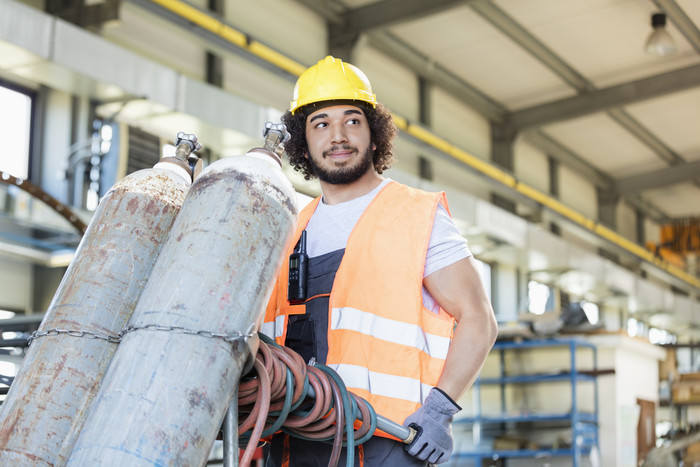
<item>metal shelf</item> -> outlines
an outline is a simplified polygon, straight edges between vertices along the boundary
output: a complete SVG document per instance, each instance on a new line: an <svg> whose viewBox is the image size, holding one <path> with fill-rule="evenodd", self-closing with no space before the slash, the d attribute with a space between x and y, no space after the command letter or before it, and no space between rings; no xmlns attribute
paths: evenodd
<svg viewBox="0 0 700 467"><path fill-rule="evenodd" d="M584 412L580 412L576 414L568 413L537 413L514 415L502 415L474 417L461 418L454 421L454 424L471 424L479 422L485 424L492 424L518 422L535 422L558 421L569 421L574 420L585 423L597 423L598 418L596 414Z"/></svg>
<svg viewBox="0 0 700 467"><path fill-rule="evenodd" d="M581 456L591 452L598 444L598 392L596 376L577 371L576 352L581 348L591 350L593 358L593 374L597 369L597 350L595 345L581 339L570 338L566 339L548 339L517 342L497 342L492 349L500 355L500 377L478 378L473 387L477 405L477 415L456 420L454 424L463 425L470 424L474 426L474 449L454 453L452 458L473 458L479 466L482 459L571 457L573 467L579 467ZM554 449L543 448L539 449L496 450L485 447L481 438L482 432L488 426L510 423L530 423L543 426L548 422L555 422L558 428L572 429L572 446L568 448ZM571 410L567 412L529 412L512 415L508 413L504 392L506 385L541 383L557 383L562 382L570 384ZM524 351L547 347L566 347L569 351L569 368L564 371L546 373L509 375L505 367L505 353L509 351ZM486 415L481 414L481 386L500 386L502 414ZM579 411L577 400L577 385L584 382L594 382L594 413ZM537 428L533 426L527 429Z"/></svg>
<svg viewBox="0 0 700 467"><path fill-rule="evenodd" d="M491 459L506 458L543 458L569 456L574 455L574 450L570 448L564 449L535 449L513 450L485 450L466 452L453 453L451 459L468 458L480 459L485 458ZM580 448L581 454L588 454L593 446L584 446Z"/></svg>
<svg viewBox="0 0 700 467"><path fill-rule="evenodd" d="M526 375L506 376L495 378L484 378L480 380L480 384L484 385L491 384L529 383L534 383L560 381L570 381L574 378L579 381L595 381L595 377L590 375L578 373L558 373L554 374L534 374Z"/></svg>

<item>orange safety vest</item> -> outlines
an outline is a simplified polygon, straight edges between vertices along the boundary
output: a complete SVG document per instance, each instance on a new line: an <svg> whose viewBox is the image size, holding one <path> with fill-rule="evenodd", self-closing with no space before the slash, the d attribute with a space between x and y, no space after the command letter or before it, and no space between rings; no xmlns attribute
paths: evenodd
<svg viewBox="0 0 700 467"><path fill-rule="evenodd" d="M376 196L361 216L350 235L343 258L336 274L329 301L328 353L326 364L338 372L349 390L369 401L378 413L400 424L420 406L431 388L436 385L444 364L454 329L454 319L443 310L437 314L423 307L422 288L425 260L437 205L441 202L447 210L445 193L428 193L391 181ZM286 300L289 266L285 260L267 308L262 331L283 346L286 336L287 315L305 313L305 304L291 305ZM321 198L317 198L301 212L296 232L288 254L292 251Z"/></svg>

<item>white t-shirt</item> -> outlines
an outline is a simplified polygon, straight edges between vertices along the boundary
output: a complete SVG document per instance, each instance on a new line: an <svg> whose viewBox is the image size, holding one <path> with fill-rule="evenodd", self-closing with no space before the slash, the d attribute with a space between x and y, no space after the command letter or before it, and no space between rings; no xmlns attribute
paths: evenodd
<svg viewBox="0 0 700 467"><path fill-rule="evenodd" d="M356 223L366 208L381 189L392 180L386 178L380 185L370 192L362 196L349 201L333 205L327 205L321 200L318 205L306 228L307 234L307 253L310 258L319 256L334 251L345 248L349 237ZM459 232L453 221L443 206L439 204L434 220L427 253L424 271L424 277L471 255L466 240ZM423 303L427 308L437 313L439 306L423 286Z"/></svg>

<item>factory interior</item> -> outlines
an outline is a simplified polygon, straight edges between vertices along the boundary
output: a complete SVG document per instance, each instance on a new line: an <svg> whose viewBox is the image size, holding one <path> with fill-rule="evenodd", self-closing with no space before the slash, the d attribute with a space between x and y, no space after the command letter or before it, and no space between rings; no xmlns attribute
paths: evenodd
<svg viewBox="0 0 700 467"><path fill-rule="evenodd" d="M197 135L203 167L261 146L266 122L278 122L287 109L298 75L330 54L358 67L368 76L378 100L389 108L399 132L394 149L398 161L383 176L429 192L445 191L451 214L476 259L499 325L498 338L476 382L459 401L462 408L453 421L454 452L447 466L700 466L700 0L0 0L0 134L4 143L0 164L0 399L6 396L27 352L29 335L38 330L103 196L120 180L175 153L177 132ZM306 180L282 158L282 171L292 184L301 207L322 193L317 180ZM210 439L208 465L221 465L221 441Z"/></svg>

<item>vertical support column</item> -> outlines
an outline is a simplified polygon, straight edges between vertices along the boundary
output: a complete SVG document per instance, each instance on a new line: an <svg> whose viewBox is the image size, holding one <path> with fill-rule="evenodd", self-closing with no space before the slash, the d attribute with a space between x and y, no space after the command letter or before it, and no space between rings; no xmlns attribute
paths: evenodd
<svg viewBox="0 0 700 467"><path fill-rule="evenodd" d="M644 246L646 241L646 237L645 224L646 217L642 211L638 209L635 209L635 230L636 242L640 245Z"/></svg>
<svg viewBox="0 0 700 467"><path fill-rule="evenodd" d="M86 207L86 200L90 182L91 156L95 153L90 140L92 119L94 115L90 100L72 94L70 98L70 146L67 151L69 155L68 162L68 171L71 175L68 181L69 194L68 203L81 209Z"/></svg>
<svg viewBox="0 0 700 467"><path fill-rule="evenodd" d="M419 156L418 162L419 164L418 171L419 169L419 178L430 181L434 178L433 177L432 162L424 156Z"/></svg>
<svg viewBox="0 0 700 467"><path fill-rule="evenodd" d="M327 24L328 38L328 50L331 55L344 61L352 62L353 52L359 38L359 34L346 32L347 28L344 23L342 24L331 24Z"/></svg>
<svg viewBox="0 0 700 467"><path fill-rule="evenodd" d="M42 156L44 152L44 135L47 118L47 102L48 86L40 85L33 98L34 103L31 118L31 130L29 156L29 179L40 186L45 187L48 186L43 179L46 165L42 160ZM65 202L65 196L56 196L56 190L46 190L56 198Z"/></svg>
<svg viewBox="0 0 700 467"><path fill-rule="evenodd" d="M594 417L595 425L595 446L598 451L597 455L600 456L599 449L600 442L599 437L599 396L598 379L596 375L593 380L594 388L594 409L595 419ZM592 347L594 371L597 373L598 367L597 347L594 345Z"/></svg>
<svg viewBox="0 0 700 467"><path fill-rule="evenodd" d="M501 382L499 383L500 409L500 414L508 414L505 392L506 384L503 380L508 375L506 363L506 348L499 348L499 366L500 376Z"/></svg>
<svg viewBox="0 0 700 467"><path fill-rule="evenodd" d="M598 220L604 225L615 231L617 230L617 207L620 199L620 195L612 190L608 189L597 188ZM599 248L599 254L604 257L612 261L617 262L618 258L616 254L610 253L609 251Z"/></svg>
<svg viewBox="0 0 700 467"><path fill-rule="evenodd" d="M220 88L223 86L223 61L220 56L209 51L206 51L206 82ZM213 12L223 17L224 13L224 0L208 0L208 8Z"/></svg>
<svg viewBox="0 0 700 467"><path fill-rule="evenodd" d="M580 467L581 455L581 451L582 435L580 429L580 422L577 399L577 382L576 349L577 349L575 341L572 338L569 342L570 364L571 403L572 444L573 454L573 467Z"/></svg>
<svg viewBox="0 0 700 467"><path fill-rule="evenodd" d="M421 124L429 128L432 126L432 118L431 114L432 100L432 87L428 81L422 77L418 77L419 120Z"/></svg>
<svg viewBox="0 0 700 467"><path fill-rule="evenodd" d="M431 103L432 99L430 83L422 77L418 77L419 119L420 123L427 128L430 128L432 120L431 115ZM418 163L419 161L419 178L431 181L433 178L433 174L432 161L423 155L419 155Z"/></svg>
<svg viewBox="0 0 700 467"><path fill-rule="evenodd" d="M491 122L491 157L492 161L507 170L513 172L514 168L514 153L513 148L517 132L512 126L507 123L502 124ZM500 207L512 213L515 213L516 203L496 193L491 193L491 202L495 205Z"/></svg>
<svg viewBox="0 0 700 467"><path fill-rule="evenodd" d="M206 55L206 82L220 88L223 86L223 62L221 57L207 50Z"/></svg>
<svg viewBox="0 0 700 467"><path fill-rule="evenodd" d="M601 223L612 229L617 229L617 208L620 197L618 194L611 190L605 190L597 188L598 217Z"/></svg>
<svg viewBox="0 0 700 467"><path fill-rule="evenodd" d="M548 163L549 185L549 189L550 193L553 197L558 199L560 194L559 177L559 162L555 159L548 155ZM554 222L550 222L549 227L550 231L556 235L561 235L561 229L558 224Z"/></svg>

